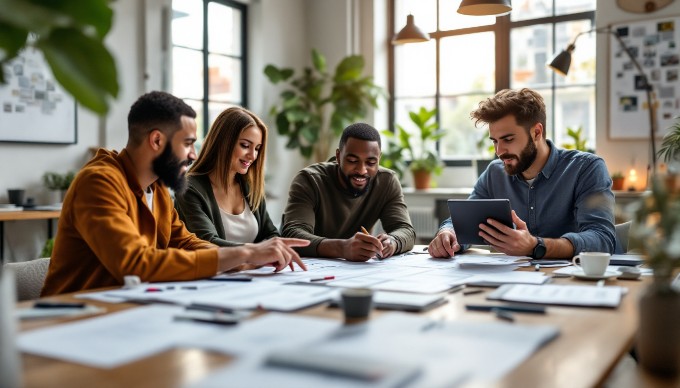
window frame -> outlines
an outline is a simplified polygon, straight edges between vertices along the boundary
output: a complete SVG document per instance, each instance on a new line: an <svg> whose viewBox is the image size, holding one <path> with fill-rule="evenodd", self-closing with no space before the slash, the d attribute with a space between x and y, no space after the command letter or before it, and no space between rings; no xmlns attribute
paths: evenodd
<svg viewBox="0 0 680 388"><path fill-rule="evenodd" d="M204 136L208 133L211 123L209 112L209 106L211 102L232 104L247 107L248 103L248 47L247 45L248 37L247 33L248 29L248 5L234 0L198 0L202 2L203 29L202 34L203 45L201 50L176 44L170 40L170 50L171 54L175 47L201 53L203 64L203 85L202 83L203 92L202 99L186 98L192 101L200 101L202 110L203 118L202 128L198 128L200 133ZM240 56L218 53L209 52L209 27L208 8L210 3L215 3L239 10L241 15L240 20L241 27L240 30ZM240 81L241 85L241 91L240 102L234 101L216 101L210 100L209 79L209 57L212 53L224 57L236 59L241 61ZM177 97L184 98L182 95Z"/></svg>
<svg viewBox="0 0 680 388"><path fill-rule="evenodd" d="M579 12L570 14L512 21L510 14L498 17L495 24L442 31L439 30L440 0L436 0L437 30L429 33L430 39L435 41L436 87L434 96L401 96L401 98L433 98L437 109L436 119L437 123L441 122L440 112L441 99L448 96L442 95L440 89L441 76L440 69L441 56L440 47L442 38L484 32L493 32L495 41L495 92L505 89L510 88L511 78L511 51L510 42L512 29L544 24L552 25L552 43L555 50L564 49L557 46L555 29L557 24L565 22L590 20L591 26L595 27L595 14L596 10ZM388 51L388 122L390 131L395 132L396 102L395 94L396 84L395 45L389 44ZM396 34L397 18L395 0L388 0L388 26L389 36ZM445 166L472 166L473 160L465 158L458 158L454 159L449 156L444 160ZM557 76L554 72L551 76L551 83L550 90L554 96L557 90L577 86L590 86L590 84L568 85L559 85L554 81ZM550 129L549 138L555 139L555 114L547 118L547 125ZM555 98L551 102L551 111L555 113ZM438 142L436 151L440 152L440 143ZM595 80L591 86L596 87ZM464 92L455 96L465 95Z"/></svg>

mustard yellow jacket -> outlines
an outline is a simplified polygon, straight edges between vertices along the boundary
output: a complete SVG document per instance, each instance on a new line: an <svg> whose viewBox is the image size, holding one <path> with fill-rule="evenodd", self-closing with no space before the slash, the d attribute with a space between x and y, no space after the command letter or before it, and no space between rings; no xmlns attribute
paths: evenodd
<svg viewBox="0 0 680 388"><path fill-rule="evenodd" d="M186 229L175 210L167 188L159 182L153 183L153 213L147 206L143 190L139 183L130 158L126 150L119 152L100 149L95 156L77 175L64 200L52 256L46 280L41 294L45 296L103 287L122 285L124 275L136 275L146 282L193 280L216 275L217 269L217 249L214 245L200 239Z"/></svg>

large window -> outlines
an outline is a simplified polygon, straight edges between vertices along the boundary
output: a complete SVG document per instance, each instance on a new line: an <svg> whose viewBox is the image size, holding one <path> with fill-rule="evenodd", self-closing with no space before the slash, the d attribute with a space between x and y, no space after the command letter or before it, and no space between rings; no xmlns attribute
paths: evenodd
<svg viewBox="0 0 680 388"><path fill-rule="evenodd" d="M170 89L171 93L184 100L196 110L199 140L203 138L217 115L230 106L247 104L246 87L246 6L242 3L226 0L172 0L172 73Z"/></svg>
<svg viewBox="0 0 680 388"><path fill-rule="evenodd" d="M528 87L536 90L544 96L547 109L547 135L559 146L573 141L567 136L567 129L582 127L590 148L595 147L595 39L593 34L582 35L578 41L578 49L574 51L571 70L566 78L549 71L546 65L556 52L563 50L579 32L590 30L594 22L595 0L514 0L511 15L499 17L464 16L456 12L461 0L391 0L393 29L397 31L402 28L408 14L414 15L416 25L431 35L430 42L393 46L390 57L391 72L390 89L390 122L409 128L408 112L423 106L430 108L437 107L440 126L448 131L438 146L440 154L449 164L490 155L487 128L476 128L469 115L480 101L503 89Z"/></svg>

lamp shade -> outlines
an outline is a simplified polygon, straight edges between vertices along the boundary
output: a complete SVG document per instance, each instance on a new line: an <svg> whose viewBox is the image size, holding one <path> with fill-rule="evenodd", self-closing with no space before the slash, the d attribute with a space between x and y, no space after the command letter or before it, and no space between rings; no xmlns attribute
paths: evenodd
<svg viewBox="0 0 680 388"><path fill-rule="evenodd" d="M414 24L414 15L407 15L407 21L406 26L398 32L395 36L392 41L393 44L400 44L420 42L424 42L430 40L429 34L423 32Z"/></svg>
<svg viewBox="0 0 680 388"><path fill-rule="evenodd" d="M476 16L501 16L510 13L512 9L511 0L463 0L460 5L457 11L460 14Z"/></svg>
<svg viewBox="0 0 680 388"><path fill-rule="evenodd" d="M572 44L567 47L567 49L562 51L557 55L553 59L547 66L551 68L556 72L564 76L568 74L572 58L572 53L575 48L576 47Z"/></svg>

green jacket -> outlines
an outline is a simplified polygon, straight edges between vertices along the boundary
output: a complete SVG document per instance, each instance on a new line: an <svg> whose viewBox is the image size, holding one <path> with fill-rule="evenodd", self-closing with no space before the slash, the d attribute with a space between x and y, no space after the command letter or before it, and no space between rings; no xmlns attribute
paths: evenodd
<svg viewBox="0 0 680 388"><path fill-rule="evenodd" d="M241 243L225 240L225 232L220 213L220 209L215 198L210 180L207 175L197 175L188 177L188 187L186 192L175 199L175 207L181 219L185 223L188 230L194 233L200 238L220 246L231 246L242 245ZM258 242L281 235L270 219L264 198L257 211L251 208L259 226L259 230L254 242ZM246 199L250 190L245 183L241 183L243 194Z"/></svg>

